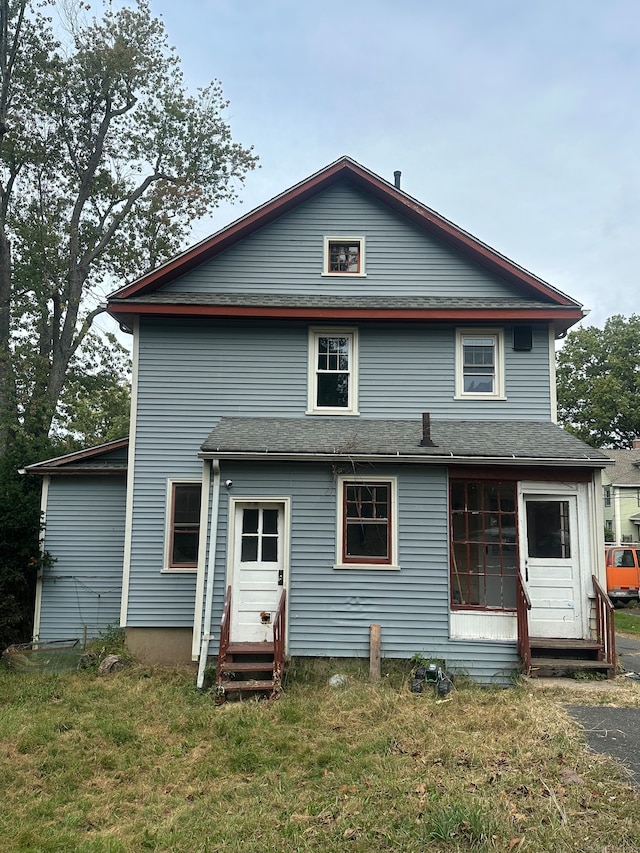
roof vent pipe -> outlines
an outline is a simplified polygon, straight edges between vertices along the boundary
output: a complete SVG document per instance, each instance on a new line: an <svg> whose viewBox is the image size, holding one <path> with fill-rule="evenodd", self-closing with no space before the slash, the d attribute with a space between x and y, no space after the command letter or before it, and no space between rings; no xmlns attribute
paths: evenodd
<svg viewBox="0 0 640 853"><path fill-rule="evenodd" d="M420 446L427 447L436 447L435 443L431 440L430 413L422 413L422 427L423 437L420 442Z"/></svg>
<svg viewBox="0 0 640 853"><path fill-rule="evenodd" d="M396 189L400 189L401 183L401 171L397 170L395 171L394 172L394 184Z"/></svg>

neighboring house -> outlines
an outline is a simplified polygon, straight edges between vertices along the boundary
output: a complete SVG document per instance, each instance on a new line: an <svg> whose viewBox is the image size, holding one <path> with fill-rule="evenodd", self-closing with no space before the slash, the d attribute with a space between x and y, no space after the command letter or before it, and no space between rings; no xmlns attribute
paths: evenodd
<svg viewBox="0 0 640 853"><path fill-rule="evenodd" d="M616 463L603 472L605 537L607 541L619 543L640 542L640 439L634 439L632 449L605 450L604 453Z"/></svg>
<svg viewBox="0 0 640 853"><path fill-rule="evenodd" d="M231 591L229 615L232 642L269 642L282 590L288 591L284 640L291 656L369 656L370 625L381 625L382 656L405 659L422 652L482 681L506 682L530 655L526 636L603 648L593 643L598 592L592 574L604 582L601 470L609 460L556 426L554 340L584 316L579 304L350 159L342 158L109 298L108 311L133 334L133 381L123 562L112 553L112 567L122 569L121 623L132 651L143 659L162 662L197 661L216 655L226 589ZM55 474L50 475L46 546L58 556L55 572L66 574L66 551L83 547L87 566L97 567L98 552L77 528L75 509L67 512L67 541L54 548L50 540ZM63 602L49 597L50 581L41 586L39 636L52 639L63 620ZM109 515L96 477L74 478L87 513ZM114 514L119 532L125 499ZM69 607L76 589L67 588Z"/></svg>

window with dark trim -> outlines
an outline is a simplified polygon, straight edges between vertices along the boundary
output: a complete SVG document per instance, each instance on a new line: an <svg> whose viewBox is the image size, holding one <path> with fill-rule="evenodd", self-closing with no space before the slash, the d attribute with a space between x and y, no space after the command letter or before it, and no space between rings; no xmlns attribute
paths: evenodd
<svg viewBox="0 0 640 853"><path fill-rule="evenodd" d="M343 529L342 560L344 564L358 563L373 564L392 564L392 528L391 521L392 503L391 496L392 488L390 482L369 482L363 483L345 481L343 485Z"/></svg>
<svg viewBox="0 0 640 853"><path fill-rule="evenodd" d="M516 579L518 571L518 547L516 483L496 480L452 480L450 484L450 580L452 609L471 609L514 610L516 605Z"/></svg>
<svg viewBox="0 0 640 853"><path fill-rule="evenodd" d="M323 276L365 276L365 236L324 236L324 245Z"/></svg>
<svg viewBox="0 0 640 853"><path fill-rule="evenodd" d="M172 489L170 523L169 552L169 568L197 568L198 557L201 495L201 483L173 483Z"/></svg>
<svg viewBox="0 0 640 853"><path fill-rule="evenodd" d="M328 271L331 273L360 273L360 241L344 242L329 241Z"/></svg>

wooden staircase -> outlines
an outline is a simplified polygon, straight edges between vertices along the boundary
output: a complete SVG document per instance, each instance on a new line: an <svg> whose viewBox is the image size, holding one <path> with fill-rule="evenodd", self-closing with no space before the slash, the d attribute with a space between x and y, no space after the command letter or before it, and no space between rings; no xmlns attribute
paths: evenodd
<svg viewBox="0 0 640 853"><path fill-rule="evenodd" d="M245 696L277 698L282 690L281 684L284 671L284 638L286 607L286 591L282 591L280 600L273 624L273 640L264 642L232 642L230 636L231 586L227 590L221 625L216 681L216 696L218 702L222 702L231 696L238 698Z"/></svg>
<svg viewBox="0 0 640 853"><path fill-rule="evenodd" d="M602 642L594 640L537 638L530 637L530 677L575 676L580 673L600 673L610 677L616 672L614 664L604 659Z"/></svg>
<svg viewBox="0 0 640 853"><path fill-rule="evenodd" d="M528 614L531 609L531 604L522 579L518 575L517 587L518 650L522 660L524 673L532 677L575 676L580 673L601 673L610 678L615 678L617 664L615 646L614 609L606 593L596 576L591 576L595 593L595 605L596 627L595 636L591 639L542 638L530 637L528 631Z"/></svg>

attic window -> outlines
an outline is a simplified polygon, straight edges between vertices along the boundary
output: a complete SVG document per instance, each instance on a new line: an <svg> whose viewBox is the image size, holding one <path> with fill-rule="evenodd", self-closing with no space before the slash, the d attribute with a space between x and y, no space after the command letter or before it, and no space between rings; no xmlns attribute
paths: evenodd
<svg viewBox="0 0 640 853"><path fill-rule="evenodd" d="M324 241L324 252L323 275L332 276L365 276L364 251L364 237L325 236Z"/></svg>

